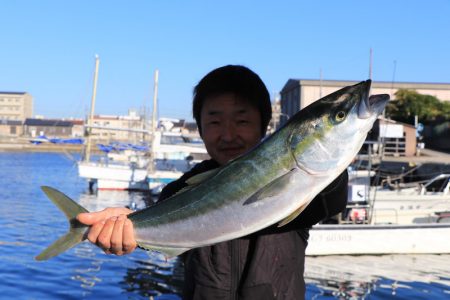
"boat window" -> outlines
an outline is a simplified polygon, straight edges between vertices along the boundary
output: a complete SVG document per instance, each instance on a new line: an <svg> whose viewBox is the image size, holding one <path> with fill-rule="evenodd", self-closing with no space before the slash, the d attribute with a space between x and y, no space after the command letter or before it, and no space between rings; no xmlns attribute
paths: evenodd
<svg viewBox="0 0 450 300"><path fill-rule="evenodd" d="M161 144L179 144L184 142L182 137L180 136L163 135L162 137L161 135Z"/></svg>

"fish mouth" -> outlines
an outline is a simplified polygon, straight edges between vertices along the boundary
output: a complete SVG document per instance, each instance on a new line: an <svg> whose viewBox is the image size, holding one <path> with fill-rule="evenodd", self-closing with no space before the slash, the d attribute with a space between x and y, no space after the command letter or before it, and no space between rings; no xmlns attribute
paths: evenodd
<svg viewBox="0 0 450 300"><path fill-rule="evenodd" d="M377 116L381 114L390 98L388 94L384 94L372 95L369 97L371 82L371 80L367 80L362 87L363 91L361 93L361 99L359 103L358 110L358 118L362 119L366 119L370 117L376 113Z"/></svg>
<svg viewBox="0 0 450 300"><path fill-rule="evenodd" d="M369 103L369 107L373 114L380 115L383 111L386 105L390 98L391 97L387 94L376 94L378 95L373 95L369 97L368 101Z"/></svg>

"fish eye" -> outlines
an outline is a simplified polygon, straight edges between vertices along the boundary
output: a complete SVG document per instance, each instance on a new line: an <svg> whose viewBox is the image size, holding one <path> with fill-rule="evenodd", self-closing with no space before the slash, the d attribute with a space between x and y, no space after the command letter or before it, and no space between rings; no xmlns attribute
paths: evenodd
<svg viewBox="0 0 450 300"><path fill-rule="evenodd" d="M335 116L335 120L339 122L344 120L346 116L346 115L345 111L339 111Z"/></svg>

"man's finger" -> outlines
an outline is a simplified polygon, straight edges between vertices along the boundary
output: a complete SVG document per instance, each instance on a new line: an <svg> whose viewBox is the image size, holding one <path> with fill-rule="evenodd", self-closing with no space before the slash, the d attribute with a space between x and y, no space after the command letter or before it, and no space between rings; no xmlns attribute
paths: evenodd
<svg viewBox="0 0 450 300"><path fill-rule="evenodd" d="M122 214L128 215L129 213L133 212L132 210L122 207L110 207L112 208L107 208L101 211L95 212L85 213L81 213L77 215L77 220L82 223L86 225L92 225L103 220Z"/></svg>
<svg viewBox="0 0 450 300"><path fill-rule="evenodd" d="M88 213L81 213L77 215L77 220L82 223L86 225L92 225L96 223L111 217L110 213L112 213L107 209L101 211Z"/></svg>
<svg viewBox="0 0 450 300"><path fill-rule="evenodd" d="M134 231L132 222L127 218L124 223L123 232L122 245L123 243L123 250L124 254L128 254L132 252L136 247L137 246L134 235Z"/></svg>
<svg viewBox="0 0 450 300"><path fill-rule="evenodd" d="M89 231L87 237L90 242L94 244L97 244L97 240L99 235L102 230L105 223L103 220L102 222L98 222L93 225L89 228Z"/></svg>
<svg viewBox="0 0 450 300"><path fill-rule="evenodd" d="M111 246L111 237L117 217L114 217L107 219L97 239L97 245L103 249L104 250L110 250Z"/></svg>
<svg viewBox="0 0 450 300"><path fill-rule="evenodd" d="M111 247L110 249L111 253L118 255L123 255L123 249L122 240L124 223L126 218L125 215L119 215L119 216L115 222L111 237Z"/></svg>

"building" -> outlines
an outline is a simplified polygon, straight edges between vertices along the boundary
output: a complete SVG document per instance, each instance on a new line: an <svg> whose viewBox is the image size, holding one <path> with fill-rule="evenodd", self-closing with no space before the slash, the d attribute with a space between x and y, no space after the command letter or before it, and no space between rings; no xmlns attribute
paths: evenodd
<svg viewBox="0 0 450 300"><path fill-rule="evenodd" d="M384 156L413 156L417 154L417 147L416 130L415 126L380 117L374 124L370 138L376 141L376 140L380 139Z"/></svg>
<svg viewBox="0 0 450 300"><path fill-rule="evenodd" d="M50 138L52 137L67 138L72 137L72 131L73 123L69 121L61 120L41 119L37 119L29 118L25 120L23 132L25 136L31 137L35 137L44 135Z"/></svg>
<svg viewBox="0 0 450 300"><path fill-rule="evenodd" d="M5 137L14 137L21 136L23 132L23 130L22 121L14 120L9 120L3 119L1 120L0 121L0 136Z"/></svg>
<svg viewBox="0 0 450 300"><path fill-rule="evenodd" d="M85 131L84 124L84 120L80 119L71 119L67 121L71 122L73 124L72 131L72 137L77 138L84 137L85 134L84 129Z"/></svg>
<svg viewBox="0 0 450 300"><path fill-rule="evenodd" d="M272 117L269 123L268 130L267 128L267 133L272 133L280 126L278 126L282 115L281 108L281 102L277 97L272 103Z"/></svg>
<svg viewBox="0 0 450 300"><path fill-rule="evenodd" d="M12 120L24 122L26 118L31 118L33 114L33 99L31 95L25 92L0 92L0 120Z"/></svg>
<svg viewBox="0 0 450 300"><path fill-rule="evenodd" d="M281 113L279 113L279 124L282 125L287 121L289 117L313 102L346 86L357 84L357 81L317 80L307 80L289 79L280 93L281 97ZM377 132L377 136L372 137L373 140L381 139L385 142L384 155L403 156L410 156L416 154L417 145L416 140L416 129L414 126L397 122L390 120L383 119L375 124L373 130ZM423 83L401 82L379 82L373 81L371 88L371 94L389 94L391 99L395 99L395 93L400 89L414 90L421 94L434 96L442 101L450 101L450 83Z"/></svg>
<svg viewBox="0 0 450 300"><path fill-rule="evenodd" d="M151 131L151 121L146 121L134 111L130 111L128 115L124 116L110 115L96 115L92 120L92 124L91 137L95 140L104 143L108 143L114 141L124 141L133 143L137 143L149 140ZM164 131L181 133L190 135L197 133L196 124L187 122L183 119L165 118L160 118L156 125L159 128Z"/></svg>
<svg viewBox="0 0 450 300"><path fill-rule="evenodd" d="M281 125L285 123L288 118L311 103L321 98L346 86L357 84L357 81L320 80L309 80L289 79L281 91L281 110L280 121ZM450 83L423 83L401 82L380 82L372 81L371 94L389 94L391 99L395 99L395 93L400 89L405 89L414 90L421 94L432 95L443 101L450 101Z"/></svg>
<svg viewBox="0 0 450 300"><path fill-rule="evenodd" d="M104 142L117 141L139 142L147 138L143 132L144 125L141 117L133 113L125 116L107 115L95 115L92 121L94 127L92 128L91 135L95 140Z"/></svg>

